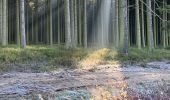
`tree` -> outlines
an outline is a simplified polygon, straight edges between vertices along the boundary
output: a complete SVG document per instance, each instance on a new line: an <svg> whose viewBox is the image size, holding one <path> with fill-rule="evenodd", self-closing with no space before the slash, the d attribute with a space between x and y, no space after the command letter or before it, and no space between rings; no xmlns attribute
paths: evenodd
<svg viewBox="0 0 170 100"><path fill-rule="evenodd" d="M72 47L72 44L71 41L72 43L71 39L71 35L70 22L70 7L69 9L70 5L70 1L69 3L70 0L66 0L64 1L65 3L65 30L66 28L65 32L66 32L65 38L66 44L66 48Z"/></svg>
<svg viewBox="0 0 170 100"><path fill-rule="evenodd" d="M128 19L128 1L126 0L124 0L123 6L124 4L123 8L124 6L124 19L125 23L124 25L125 29L124 27L125 34L124 43L124 52L127 56L128 52L129 46L129 28L128 24L129 26Z"/></svg>
<svg viewBox="0 0 170 100"><path fill-rule="evenodd" d="M52 10L52 0L50 0L49 7L50 5L50 45L54 44L53 43L53 20L52 15L53 17Z"/></svg>
<svg viewBox="0 0 170 100"><path fill-rule="evenodd" d="M78 41L77 40L78 36L77 38L78 34L78 29L77 20L78 22L77 15L77 0L74 0L74 26L75 24L74 29L74 46L77 46Z"/></svg>
<svg viewBox="0 0 170 100"><path fill-rule="evenodd" d="M71 16L71 41L73 46L75 47L74 40L75 36L74 32L76 31L74 31L75 27L74 29L75 24L74 17L74 0L70 0L70 5L71 11L70 16L71 14L70 18Z"/></svg>
<svg viewBox="0 0 170 100"><path fill-rule="evenodd" d="M25 6L24 1L26 0L20 0L20 13L21 17L20 18L21 32L21 48L26 48L26 44L25 31Z"/></svg>
<svg viewBox="0 0 170 100"><path fill-rule="evenodd" d="M60 6L58 1L58 17L57 15L58 18L57 19L58 23L57 21L58 25L57 23L58 33L58 44L60 44L60 33L61 35L60 30L61 32L60 27Z"/></svg>
<svg viewBox="0 0 170 100"><path fill-rule="evenodd" d="M120 39L119 43L120 51L123 53L128 54L128 44L129 46L128 37L128 13L127 15L128 10L126 9L128 9L127 4L127 0L119 0L120 10L120 17L119 15L120 18L119 20L120 24L119 22Z"/></svg>
<svg viewBox="0 0 170 100"><path fill-rule="evenodd" d="M20 18L19 20L20 16L19 18L20 14L19 9L20 9L19 4L19 0L16 0L16 27L17 41L17 45L20 45L20 26L19 22L20 24Z"/></svg>
<svg viewBox="0 0 170 100"><path fill-rule="evenodd" d="M86 2L87 4L86 0L84 0L84 47L87 48L87 11Z"/></svg>
<svg viewBox="0 0 170 100"><path fill-rule="evenodd" d="M3 0L2 3L3 1L3 22L2 35L2 46L7 46L8 42L7 44L8 41L7 36L7 0Z"/></svg>
<svg viewBox="0 0 170 100"><path fill-rule="evenodd" d="M142 41L143 47L145 47L145 30L144 23L145 25L144 20L144 5L142 0L141 5L141 27Z"/></svg>
<svg viewBox="0 0 170 100"><path fill-rule="evenodd" d="M148 39L148 44L149 50L150 50L154 49L154 45L153 34L152 21L152 13L151 0L147 0L147 39L148 37L147 41Z"/></svg>
<svg viewBox="0 0 170 100"><path fill-rule="evenodd" d="M153 28L154 32L153 30L154 34L154 45L156 48L157 44L157 30L156 26L157 22L156 24L156 18L154 14L153 19ZM153 4L153 11L156 12L156 1L154 1Z"/></svg>
<svg viewBox="0 0 170 100"><path fill-rule="evenodd" d="M140 22L139 8L139 0L134 1L136 2L136 28L137 38L136 36L137 40L137 45L138 49L141 49L141 35Z"/></svg>
<svg viewBox="0 0 170 100"><path fill-rule="evenodd" d="M78 12L79 10L79 17L78 15L79 19L78 17L79 24L78 28L79 32L79 45L82 46L82 6L81 1L83 0L79 0L79 7Z"/></svg>
<svg viewBox="0 0 170 100"><path fill-rule="evenodd" d="M3 10L2 9L2 0L0 0L0 43L2 43L2 33L3 33L2 28L3 24L2 26L3 23L2 18L3 20L2 14Z"/></svg>
<svg viewBox="0 0 170 100"><path fill-rule="evenodd" d="M119 45L119 0L115 0L115 29L116 37L115 35L116 39L116 44L115 42L117 48Z"/></svg>
<svg viewBox="0 0 170 100"><path fill-rule="evenodd" d="M162 28L162 44L165 49L166 45L166 20L165 22L166 18L166 13L165 8L166 4L165 6L166 2L165 4L166 0L163 0L163 15Z"/></svg>

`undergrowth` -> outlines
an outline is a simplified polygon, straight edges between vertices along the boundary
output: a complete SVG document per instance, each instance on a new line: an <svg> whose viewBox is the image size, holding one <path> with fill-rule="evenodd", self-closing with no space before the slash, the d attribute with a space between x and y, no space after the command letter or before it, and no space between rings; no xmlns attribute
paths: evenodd
<svg viewBox="0 0 170 100"><path fill-rule="evenodd" d="M27 48L23 50L24 49L20 49L18 46L12 45L11 46L5 47L0 47L0 71L14 71L12 70L21 71L29 70L34 71L34 70L39 71L47 71L56 70L59 68L77 68L94 67L101 64L108 64L106 63L113 64L122 63L126 62L133 63L146 62L150 61L166 59L170 60L170 51L167 49L156 49L152 51L148 51L147 49L141 49L141 50L134 48L130 48L129 50L129 54L127 55L122 54L117 52L116 50L103 48L105 49L81 49L83 48L66 49L65 47L57 45L58 46L49 46L39 45L27 46Z"/></svg>

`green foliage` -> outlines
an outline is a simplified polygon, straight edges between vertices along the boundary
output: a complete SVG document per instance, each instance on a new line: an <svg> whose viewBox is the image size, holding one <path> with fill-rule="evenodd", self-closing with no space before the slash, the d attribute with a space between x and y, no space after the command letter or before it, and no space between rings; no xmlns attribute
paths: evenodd
<svg viewBox="0 0 170 100"><path fill-rule="evenodd" d="M83 58L86 54L85 50L79 48L71 49L67 49L62 46L43 46L45 45L37 46L27 46L27 48L25 49L19 49L21 48L13 45L10 46L6 47L0 47L0 66L1 70L5 71L12 70L13 66L22 68L21 71L24 71L29 69L39 71L39 70L46 71L57 69L59 67L61 67L76 68L77 62ZM8 67L6 67L8 65L12 65ZM4 69L3 69L4 67L6 68ZM26 67L28 68L25 68Z"/></svg>
<svg viewBox="0 0 170 100"><path fill-rule="evenodd" d="M165 49L155 49L151 51L147 50L149 49L144 49L140 50L135 48L130 48L129 51L129 55L125 55L121 54L118 55L117 60L122 61L120 62L127 61L137 63L141 62L145 62L157 60L168 59L169 61L170 57L170 51Z"/></svg>

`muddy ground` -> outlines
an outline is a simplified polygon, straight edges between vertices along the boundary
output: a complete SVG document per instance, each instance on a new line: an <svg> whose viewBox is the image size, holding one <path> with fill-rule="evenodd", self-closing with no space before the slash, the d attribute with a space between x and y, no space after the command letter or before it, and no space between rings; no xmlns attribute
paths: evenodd
<svg viewBox="0 0 170 100"><path fill-rule="evenodd" d="M169 61L164 61L162 62L152 62L148 63L144 66L140 65L128 65L124 66L120 65L101 65L89 70L81 69L76 69L72 70L64 69L57 71L42 73L25 73L21 72L1 73L0 76L0 100L118 100L116 99L123 100L125 99L130 100L170 100L170 66Z"/></svg>

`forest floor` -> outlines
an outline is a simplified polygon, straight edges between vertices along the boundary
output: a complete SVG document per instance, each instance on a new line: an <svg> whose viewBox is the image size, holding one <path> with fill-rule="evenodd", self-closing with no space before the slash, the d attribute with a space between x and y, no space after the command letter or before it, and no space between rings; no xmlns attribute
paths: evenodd
<svg viewBox="0 0 170 100"><path fill-rule="evenodd" d="M54 100L113 100L119 98L119 100L124 99L135 100L139 99L154 100L160 100L160 98L164 100L169 100L170 98L170 48L162 49L154 49L153 51L149 51L145 48L141 50L134 48L129 48L129 54L125 55L120 53L114 49L97 49L93 48L89 49L78 48L72 49L66 49L65 47L57 45L58 46L42 46L44 45L28 46L24 50L17 46L12 45L7 47L0 47L0 100Z"/></svg>
<svg viewBox="0 0 170 100"><path fill-rule="evenodd" d="M158 61L154 62L146 63L145 67L137 64L133 65L126 65L122 66L121 64L110 65L110 64L99 65L92 69L61 69L57 71L43 72L37 73L15 72L8 72L0 74L0 100L29 100L58 100L117 100L119 97L119 100L125 99L132 100L139 100L137 99L146 100L170 100L170 65L169 61Z"/></svg>

